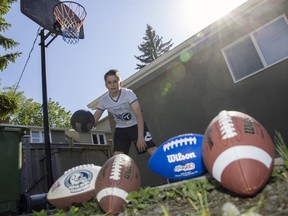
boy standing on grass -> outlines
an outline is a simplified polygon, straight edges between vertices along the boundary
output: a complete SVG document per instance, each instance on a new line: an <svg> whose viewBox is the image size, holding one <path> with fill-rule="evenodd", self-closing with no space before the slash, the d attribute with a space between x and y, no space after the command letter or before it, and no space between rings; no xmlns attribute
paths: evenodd
<svg viewBox="0 0 288 216"><path fill-rule="evenodd" d="M108 91L100 100L96 110L94 114L95 124L96 125L102 114L106 110L113 115L115 123L115 131L113 140L114 142L114 155L117 154L123 153L128 155L129 149L131 144L131 140L135 144L138 154L148 152L151 156L157 148L154 142L146 124L145 124L141 110L141 108L136 95L131 89L123 88L121 79L118 71L114 69L110 70L104 75L105 85Z"/></svg>

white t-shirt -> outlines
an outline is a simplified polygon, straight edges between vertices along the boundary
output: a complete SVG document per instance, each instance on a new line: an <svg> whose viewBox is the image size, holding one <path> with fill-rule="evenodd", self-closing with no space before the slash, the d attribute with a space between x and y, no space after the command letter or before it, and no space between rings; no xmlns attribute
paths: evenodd
<svg viewBox="0 0 288 216"><path fill-rule="evenodd" d="M129 89L121 87L118 95L116 98L112 98L108 91L100 100L98 104L97 109L104 111L106 110L114 116L115 124L116 122L116 127L121 128L129 127L137 124L137 120L131 108L131 104L138 100L137 97L133 91Z"/></svg>

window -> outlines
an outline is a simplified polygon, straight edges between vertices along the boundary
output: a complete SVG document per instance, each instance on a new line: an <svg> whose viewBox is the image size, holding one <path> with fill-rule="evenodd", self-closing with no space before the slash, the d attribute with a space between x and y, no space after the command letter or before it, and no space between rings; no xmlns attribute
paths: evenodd
<svg viewBox="0 0 288 216"><path fill-rule="evenodd" d="M45 140L44 131L38 130L30 130L31 143L44 143ZM51 135L49 132L49 137L51 142L52 141L51 139Z"/></svg>
<svg viewBox="0 0 288 216"><path fill-rule="evenodd" d="M107 144L106 140L106 136L103 134L92 134L92 138L93 144Z"/></svg>
<svg viewBox="0 0 288 216"><path fill-rule="evenodd" d="M275 64L288 58L288 24L286 15L282 15L275 19L261 27L252 32L248 35L238 40L233 43L222 49L222 54L223 54L234 82L238 82Z"/></svg>
<svg viewBox="0 0 288 216"><path fill-rule="evenodd" d="M42 131L32 131L32 129L30 133L31 135L31 143L44 143L44 132Z"/></svg>

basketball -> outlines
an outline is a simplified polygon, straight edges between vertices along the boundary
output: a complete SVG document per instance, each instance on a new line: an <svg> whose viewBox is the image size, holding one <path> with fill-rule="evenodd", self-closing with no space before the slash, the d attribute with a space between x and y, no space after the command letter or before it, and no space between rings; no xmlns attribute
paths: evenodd
<svg viewBox="0 0 288 216"><path fill-rule="evenodd" d="M89 111L85 110L78 110L72 115L71 120L71 124L72 128L78 132L83 133L85 133L91 130L94 125L94 118L93 114Z"/></svg>

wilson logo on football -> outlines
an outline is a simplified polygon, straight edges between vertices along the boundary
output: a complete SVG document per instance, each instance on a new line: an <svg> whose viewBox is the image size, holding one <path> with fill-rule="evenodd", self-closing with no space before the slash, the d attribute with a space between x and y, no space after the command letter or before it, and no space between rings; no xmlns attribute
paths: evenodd
<svg viewBox="0 0 288 216"><path fill-rule="evenodd" d="M193 152L185 154L183 154L179 152L180 153L176 154L167 155L168 162L171 163L182 161L187 160L194 158L196 158L197 157L195 153Z"/></svg>

